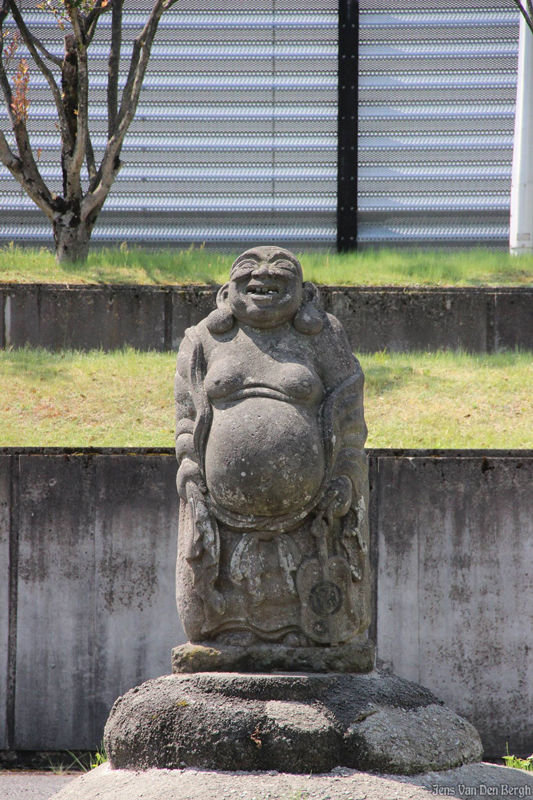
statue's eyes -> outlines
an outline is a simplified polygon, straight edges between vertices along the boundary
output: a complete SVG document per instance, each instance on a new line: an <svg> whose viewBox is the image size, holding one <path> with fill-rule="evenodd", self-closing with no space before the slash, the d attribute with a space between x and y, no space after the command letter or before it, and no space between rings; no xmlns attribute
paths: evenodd
<svg viewBox="0 0 533 800"><path fill-rule="evenodd" d="M289 272L292 276L295 272L295 266L290 262L284 261L276 261L272 266L276 269L285 272Z"/></svg>
<svg viewBox="0 0 533 800"><path fill-rule="evenodd" d="M243 262L236 267L232 272L232 279L242 279L250 277L253 272L261 265L255 261L251 261L249 262ZM276 273L279 275L287 276L287 274L293 275L295 271L295 266L290 262L281 260L272 263L268 265L269 272Z"/></svg>
<svg viewBox="0 0 533 800"><path fill-rule="evenodd" d="M241 278L248 277L257 265L252 262L244 262L238 266L238 268L234 269L232 274L232 278Z"/></svg>

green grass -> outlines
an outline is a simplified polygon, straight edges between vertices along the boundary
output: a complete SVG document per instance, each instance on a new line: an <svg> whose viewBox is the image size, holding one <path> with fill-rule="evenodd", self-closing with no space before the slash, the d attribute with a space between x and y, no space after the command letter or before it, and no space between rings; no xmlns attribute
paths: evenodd
<svg viewBox="0 0 533 800"><path fill-rule="evenodd" d="M48 769L56 775L63 775L81 772L85 773L100 766L108 761L107 755L103 743L102 743L97 751L90 751L75 753L68 750L66 752L69 756L71 760L67 764L62 756L48 757Z"/></svg>
<svg viewBox="0 0 533 800"><path fill-rule="evenodd" d="M533 256L511 257L507 252L484 249L458 251L381 249L364 251L354 254L340 254L323 251L309 251L300 254L306 278L319 283L354 285L391 285L426 286L533 285ZM53 254L48 250L23 249L12 246L0 249L0 282L44 282L69 284L100 283L176 284L189 283L224 283L236 253L221 253L201 248L149 251L123 245L119 248L95 250L90 254L87 264L81 266L69 265L59 266L55 264Z"/></svg>
<svg viewBox="0 0 533 800"><path fill-rule="evenodd" d="M509 754L509 748L507 743L506 748L507 754L503 758L504 763L506 767L524 770L533 772L533 754L530 756L524 759Z"/></svg>
<svg viewBox="0 0 533 800"><path fill-rule="evenodd" d="M63 446L172 447L174 430L172 386L176 355L125 350L107 354L95 351L86 354L70 351L55 354L28 349L0 351L0 446ZM421 448L533 448L533 358L529 352L478 356L451 353L377 354L360 357L366 376L366 417L369 430L368 447Z"/></svg>
<svg viewBox="0 0 533 800"><path fill-rule="evenodd" d="M533 358L531 353L476 355L437 352L433 353L395 354L383 353L360 357L366 376L366 414L369 431L368 446L377 447L434 448L533 448Z"/></svg>
<svg viewBox="0 0 533 800"><path fill-rule="evenodd" d="M506 767L509 767L533 772L533 756L531 756L526 759L522 759L515 756L504 756L503 758Z"/></svg>

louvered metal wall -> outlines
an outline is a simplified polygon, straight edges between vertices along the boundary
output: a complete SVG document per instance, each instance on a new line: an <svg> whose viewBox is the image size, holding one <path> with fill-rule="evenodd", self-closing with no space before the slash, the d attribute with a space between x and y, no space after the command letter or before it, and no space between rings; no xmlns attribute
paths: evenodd
<svg viewBox="0 0 533 800"><path fill-rule="evenodd" d="M332 246L336 237L337 17L335 0L270 0L204 0L180 0L161 20L139 106L123 151L124 165L95 229L92 240L186 245L203 242L238 247L254 242L274 241L297 247L309 244ZM41 162L44 173L58 184L56 115L46 95L44 79L33 71L30 86L33 102L30 110L36 147L42 148ZM0 238L42 239L47 233L46 222L8 177L1 184L3 211ZM102 44L110 29L109 15L101 17L99 39L91 48L92 128L96 153L101 153L105 140L106 49ZM145 20L152 0L126 0L124 21L125 57L131 50L131 42ZM35 12L28 15L37 32L50 43L55 35L55 50L61 53L61 43L46 14Z"/></svg>
<svg viewBox="0 0 533 800"><path fill-rule="evenodd" d="M160 24L138 111L125 142L122 170L96 226L93 242L188 245L192 243L237 248L253 242L274 241L298 248L305 246L336 246L337 146L337 1L328 0L234 0L229 9L226 0L179 0ZM362 0L360 26L359 242L364 245L434 243L505 243L507 236L519 17L511 4L488 0L481 8L454 0L439 8L428 0ZM51 242L49 224L2 166L0 170L0 241ZM43 77L33 68L30 83L32 140L44 175L59 190L57 119ZM110 19L102 17L97 41L91 46L91 128L97 155L103 151L106 127L106 41ZM123 56L127 56L151 5L151 0L125 0ZM62 34L44 12L33 11L35 0L23 0L32 27L59 55ZM6 113L2 107L0 123L6 130Z"/></svg>
<svg viewBox="0 0 533 800"><path fill-rule="evenodd" d="M507 245L509 232L510 189L518 46L518 13L510 2L450 0L441 4L427 0L362 0L360 28L359 132L359 241L368 244Z"/></svg>

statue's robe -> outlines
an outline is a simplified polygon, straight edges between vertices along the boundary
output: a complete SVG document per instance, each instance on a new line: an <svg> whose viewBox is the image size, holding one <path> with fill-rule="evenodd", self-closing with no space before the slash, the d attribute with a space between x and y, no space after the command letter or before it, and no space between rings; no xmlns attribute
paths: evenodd
<svg viewBox="0 0 533 800"><path fill-rule="evenodd" d="M322 472L314 494L289 512L271 515L242 514L223 506L206 487L205 458L214 411L204 384L209 367L220 354L222 345L236 334L212 335L204 322L187 330L179 352L175 386L177 426L175 443L180 464L185 458L195 463L203 479L201 489L192 479L187 485L187 502L181 498L178 545L177 598L179 613L190 641L201 641L243 630L254 634L261 640L306 643L308 639L324 644L341 644L367 628L370 620L370 597L368 551L368 472L364 446L366 431L363 412L363 374L349 347L344 331L336 319L322 312L323 329L316 335L296 334L317 364L317 372L322 376L323 398L317 410L317 429L324 455ZM317 509L333 479L347 475L353 487L352 505L344 517L328 521Z"/></svg>

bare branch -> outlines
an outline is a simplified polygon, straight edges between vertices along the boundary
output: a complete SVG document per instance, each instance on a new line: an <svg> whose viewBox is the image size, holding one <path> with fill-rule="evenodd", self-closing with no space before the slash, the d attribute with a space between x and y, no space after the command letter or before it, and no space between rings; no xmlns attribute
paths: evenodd
<svg viewBox="0 0 533 800"><path fill-rule="evenodd" d="M124 135L135 113L145 73L150 56L152 43L155 36L160 19L163 13L176 0L157 0L141 34L135 39L133 49L129 72L123 91L118 121L119 129L125 128Z"/></svg>
<svg viewBox="0 0 533 800"><path fill-rule="evenodd" d="M86 18L86 28L89 29L100 16L104 13L109 10L109 0L97 0L93 8L89 13Z"/></svg>
<svg viewBox="0 0 533 800"><path fill-rule="evenodd" d="M77 69L77 110L77 122L75 142L72 156L67 165L67 194L81 195L80 174L86 152L88 121L88 87L89 83L88 78L87 51L84 34L81 27L78 9L69 6L69 15L73 28L75 40Z"/></svg>
<svg viewBox="0 0 533 800"><path fill-rule="evenodd" d="M112 0L113 4L112 11L112 19L111 40L108 63L108 82L107 99L108 121L108 138L111 138L115 131L118 112L118 91L119 69L122 34L122 20L123 0Z"/></svg>
<svg viewBox="0 0 533 800"><path fill-rule="evenodd" d="M22 165L20 161L10 148L3 132L0 129L0 158L5 167L14 173L16 171L22 171Z"/></svg>
<svg viewBox="0 0 533 800"><path fill-rule="evenodd" d="M26 122L23 115L16 113L12 89L4 67L3 56L4 38L0 36L0 84L5 100L10 121L15 137L19 153L19 157L14 156L7 143L4 134L0 130L0 159L38 206L49 216L52 211L53 199L41 176L34 158L26 126ZM3 24L8 13L7 2L4 2L0 14L0 34L2 33Z"/></svg>
<svg viewBox="0 0 533 800"><path fill-rule="evenodd" d="M85 34L87 47L91 43L95 33L100 16L110 10L110 2L105 0L97 0L95 6L87 16L85 20Z"/></svg>
<svg viewBox="0 0 533 800"><path fill-rule="evenodd" d="M47 49L39 39L34 35L28 31L31 40L37 49L48 59L60 68L62 63L61 58L56 56L47 50Z"/></svg>
<svg viewBox="0 0 533 800"><path fill-rule="evenodd" d="M82 218L86 218L96 208L101 206L107 196L120 167L120 154L124 138L133 119L136 111L146 69L150 58L151 48L162 14L176 2L176 0L156 0L149 17L142 31L134 42L129 72L123 91L115 130L109 139L106 148L97 176L82 204Z"/></svg>
<svg viewBox="0 0 533 800"><path fill-rule="evenodd" d="M53 199L49 191L37 170L37 176L27 175L26 164L12 152L2 131L0 131L0 160L30 197L49 219L53 220L54 210Z"/></svg>
<svg viewBox="0 0 533 800"><path fill-rule="evenodd" d="M49 85L53 95L59 119L62 138L64 142L72 146L70 134L61 98L61 93L51 71L42 60L32 39L32 37L21 15L15 0L6 0L22 37L33 59L47 81Z"/></svg>
<svg viewBox="0 0 533 800"><path fill-rule="evenodd" d="M3 56L4 43L3 28L3 24L8 13L5 0L0 15L0 84L4 97L9 119L12 127L14 127L15 122L13 112L12 102L13 102L11 86L5 70Z"/></svg>
<svg viewBox="0 0 533 800"><path fill-rule="evenodd" d="M97 173L94 152L90 135L89 131L87 131L86 150L86 161L89 181L91 181L95 178Z"/></svg>
<svg viewBox="0 0 533 800"><path fill-rule="evenodd" d="M526 0L528 7L527 9L520 0L513 0L514 4L518 7L532 33L533 33L533 5L530 0ZM527 12L529 8L529 13Z"/></svg>

